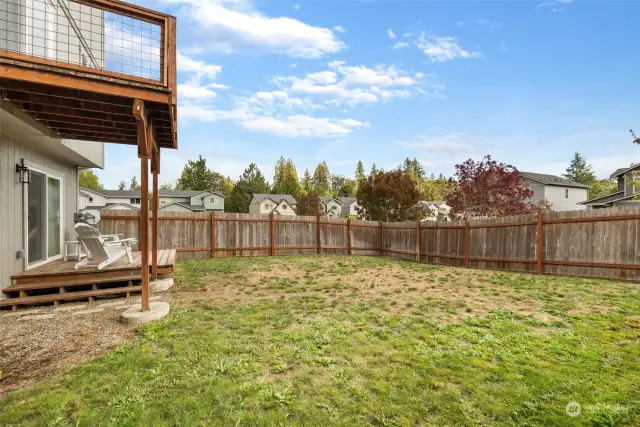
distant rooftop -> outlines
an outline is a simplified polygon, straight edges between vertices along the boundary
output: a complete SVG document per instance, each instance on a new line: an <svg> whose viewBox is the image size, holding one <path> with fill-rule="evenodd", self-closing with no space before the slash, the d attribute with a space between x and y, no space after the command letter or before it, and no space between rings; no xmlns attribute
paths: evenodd
<svg viewBox="0 0 640 427"><path fill-rule="evenodd" d="M526 178L542 183L546 185L552 185L568 187L583 188L587 189L591 187L587 185L576 182L570 180L565 178L553 175L536 173L530 172L524 172L520 171L520 175Z"/></svg>

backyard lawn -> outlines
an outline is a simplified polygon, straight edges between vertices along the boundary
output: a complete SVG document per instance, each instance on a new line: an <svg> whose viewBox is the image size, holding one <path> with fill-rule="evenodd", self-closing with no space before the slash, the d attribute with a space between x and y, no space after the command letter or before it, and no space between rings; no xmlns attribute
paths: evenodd
<svg viewBox="0 0 640 427"><path fill-rule="evenodd" d="M250 426L261 425L340 426L591 425L640 425L640 287L636 284L506 273L431 266L377 257L315 256L184 260L177 265L177 285L165 296L173 308L167 319L142 327L117 348L65 372L55 374L0 398L0 426ZM569 402L581 405L577 417L566 414Z"/></svg>

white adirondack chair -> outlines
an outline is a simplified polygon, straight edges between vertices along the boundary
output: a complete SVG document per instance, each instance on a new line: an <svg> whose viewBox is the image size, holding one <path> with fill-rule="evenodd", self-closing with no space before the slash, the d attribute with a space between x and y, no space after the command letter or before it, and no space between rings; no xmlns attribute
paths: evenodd
<svg viewBox="0 0 640 427"><path fill-rule="evenodd" d="M102 269L125 255L128 257L129 263L133 262L131 251L131 243L136 242L136 238L120 239L118 235L101 235L99 230L87 224L79 223L74 226L78 237L78 242L81 244L86 257L76 264L74 269L78 269L82 267Z"/></svg>

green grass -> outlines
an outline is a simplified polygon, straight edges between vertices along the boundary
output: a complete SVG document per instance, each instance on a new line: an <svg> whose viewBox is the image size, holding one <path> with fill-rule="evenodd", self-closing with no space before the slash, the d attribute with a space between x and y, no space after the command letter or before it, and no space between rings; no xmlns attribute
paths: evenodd
<svg viewBox="0 0 640 427"><path fill-rule="evenodd" d="M188 261L178 265L179 291L195 291L216 281L227 286L248 287L246 277L266 271L305 271L296 278L268 279L262 285L281 298L222 305L201 299L192 304L173 305L169 318L140 328L137 340L75 369L65 376L49 379L0 399L0 425L5 426L261 426L297 425L302 426L355 426L504 425L509 426L640 425L640 296L635 285L598 281L480 272L472 270L442 269L381 258L313 257L278 257ZM444 277L462 290L452 302L421 293L399 303L395 292L369 300L331 296L323 291L328 283L334 283L336 292L370 290L371 281L395 280L399 270L408 289L431 277ZM466 289L508 292L527 301L537 301L541 312L554 317L548 322L497 307L484 316L475 316ZM357 272L370 271L371 279L357 287L347 279ZM582 405L582 414L572 419L564 408L573 401ZM290 295L297 286L314 291L311 295ZM411 304L399 315L388 310ZM596 304L602 311L587 309Z"/></svg>

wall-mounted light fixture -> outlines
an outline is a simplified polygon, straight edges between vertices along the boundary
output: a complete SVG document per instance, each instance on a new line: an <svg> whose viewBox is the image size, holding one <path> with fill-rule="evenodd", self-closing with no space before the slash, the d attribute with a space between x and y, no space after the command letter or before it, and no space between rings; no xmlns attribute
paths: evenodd
<svg viewBox="0 0 640 427"><path fill-rule="evenodd" d="M19 174L19 182L23 184L29 184L31 181L31 172L28 167L27 168L24 164L24 159L22 159L21 164L16 164L16 173Z"/></svg>

